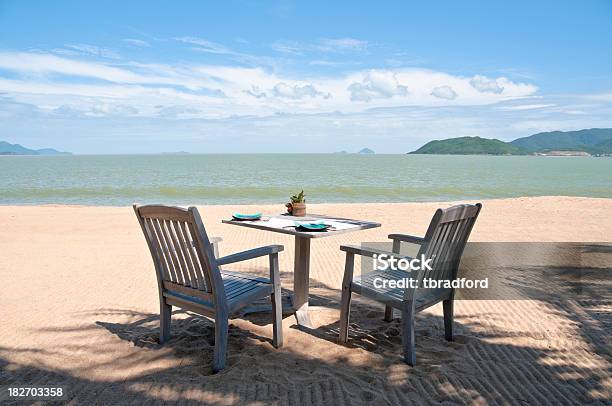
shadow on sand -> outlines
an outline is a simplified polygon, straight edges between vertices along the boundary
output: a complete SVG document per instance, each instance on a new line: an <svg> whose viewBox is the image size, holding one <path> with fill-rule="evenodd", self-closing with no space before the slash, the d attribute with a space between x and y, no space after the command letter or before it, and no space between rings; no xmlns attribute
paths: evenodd
<svg viewBox="0 0 612 406"><path fill-rule="evenodd" d="M353 303L349 343L345 346L336 345L338 329L337 315L338 291L322 285L313 290L312 304L329 307L317 328L305 332L285 326L286 338L284 349L275 350L270 343L270 320L267 314L247 315L245 321L230 322L228 367L219 374L211 375L214 326L210 320L180 311L174 313L172 325L173 336L165 346L157 344L159 315L118 308L102 309L80 315L95 320L91 325L42 330L36 333L54 334L58 342L54 351L31 348L0 348L0 381L5 385L52 385L65 387L73 404L115 404L181 402L185 403L226 404L257 402L264 404L507 404L607 404L610 394L610 349L608 339L611 329L610 296L587 299L562 299L544 286L517 283L515 287L550 316L560 318L577 333L575 346L564 348L554 344L554 337L532 335L530 331L505 331L496 326L496 321L505 317L512 307L501 307L497 301L482 301L478 311L461 309L466 302L458 301L454 342L445 342L440 308L417 316L417 367L409 367L401 361L400 318L384 323L382 306L356 296ZM48 361L62 357L92 360L83 366L60 368ZM582 280L583 292L601 292L601 285L590 286L588 280ZM119 347L126 348L122 357L101 357L106 352L112 353ZM594 246L587 249L608 252L603 247ZM14 362L26 355L29 362ZM12 402L0 396L5 405Z"/></svg>

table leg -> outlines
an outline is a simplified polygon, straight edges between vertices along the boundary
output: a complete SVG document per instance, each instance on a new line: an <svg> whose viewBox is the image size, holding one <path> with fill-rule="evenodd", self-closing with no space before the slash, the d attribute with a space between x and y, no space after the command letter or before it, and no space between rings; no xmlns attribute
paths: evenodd
<svg viewBox="0 0 612 406"><path fill-rule="evenodd" d="M295 311L295 316L299 326L303 326L308 328L312 328L312 326L308 312L309 284L310 250L310 238L296 236L295 241L294 281L294 286L293 307Z"/></svg>

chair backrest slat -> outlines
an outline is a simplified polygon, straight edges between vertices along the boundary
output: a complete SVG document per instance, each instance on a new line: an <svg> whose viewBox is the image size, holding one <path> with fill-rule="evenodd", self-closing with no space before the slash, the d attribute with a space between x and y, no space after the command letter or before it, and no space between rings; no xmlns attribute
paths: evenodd
<svg viewBox="0 0 612 406"><path fill-rule="evenodd" d="M219 301L225 302L225 294L219 269L208 237L197 210L193 207L186 209L175 207L158 205L140 206L134 205L134 209L142 228L153 258L161 293L166 290L181 294L190 294L195 297L201 298L214 298L215 303Z"/></svg>
<svg viewBox="0 0 612 406"><path fill-rule="evenodd" d="M194 270L193 261L191 257L191 251L189 247L190 243L181 226L184 223L176 221L173 221L172 223L178 240L182 248L181 252L183 257L183 265L187 272L189 278L189 282L190 286L196 289L199 289L199 282L197 278L196 274Z"/></svg>
<svg viewBox="0 0 612 406"><path fill-rule="evenodd" d="M177 280L176 282L182 285L186 286L186 285L182 270L180 265L178 251L179 247L177 247L176 240L173 235L171 228L170 221L166 219L160 219L160 225L165 236L166 242L169 250L169 254L174 267Z"/></svg>
<svg viewBox="0 0 612 406"><path fill-rule="evenodd" d="M166 226L170 235L173 247L173 252L177 259L178 268L179 268L182 280L183 280L183 285L191 287L191 278L187 268L186 263L184 257L184 250L183 246L179 243L179 239L177 235L174 226L175 221L171 220L166 220Z"/></svg>
<svg viewBox="0 0 612 406"><path fill-rule="evenodd" d="M168 255L168 250L157 219L153 218L144 218L145 221L150 224L152 232L152 238L154 239L154 243L159 247L159 254L161 270L163 275L167 278L172 281L177 280L174 276L174 269L170 259Z"/></svg>
<svg viewBox="0 0 612 406"><path fill-rule="evenodd" d="M155 228L153 224L153 220L149 218L142 219L143 232L144 232L151 252L155 263L156 261L156 266L163 275L163 280L170 280L167 269L167 265L165 265L165 255L159 241Z"/></svg>
<svg viewBox="0 0 612 406"><path fill-rule="evenodd" d="M189 253L193 267L193 269L197 283L197 288L201 290L205 290L205 286L209 285L210 283L203 270L202 269L195 246L196 242L192 237L190 227L181 221L180 226L184 235L186 236L187 241L187 249Z"/></svg>
<svg viewBox="0 0 612 406"><path fill-rule="evenodd" d="M168 239L166 235L163 219L155 218L151 218L153 222L157 235L159 241L162 248L167 266L167 273L169 277L172 282L178 283L178 275L174 261L171 254L172 249L171 248Z"/></svg>
<svg viewBox="0 0 612 406"><path fill-rule="evenodd" d="M419 273L419 279L427 278L436 279L455 279L462 254L470 234L481 208L481 203L473 205L458 205L445 209L438 209L433 217L425 237L425 243L420 247L419 256L423 254L426 258L431 258L432 270Z"/></svg>
<svg viewBox="0 0 612 406"><path fill-rule="evenodd" d="M213 282L213 276L211 272L207 271L213 267L209 260L209 257L214 260L214 255L208 255L205 251L203 246L206 244L211 245L206 236L206 241L202 241L202 239L198 238L199 234L198 228L195 223L187 223L188 227L191 233L193 241L193 248L199 263L200 275L201 280L203 280L206 286L210 286ZM213 261L215 265L216 268L216 261Z"/></svg>

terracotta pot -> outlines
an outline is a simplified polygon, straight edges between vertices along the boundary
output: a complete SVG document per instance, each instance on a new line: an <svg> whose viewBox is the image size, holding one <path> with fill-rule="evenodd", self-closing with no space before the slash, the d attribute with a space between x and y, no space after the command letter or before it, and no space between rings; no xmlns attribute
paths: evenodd
<svg viewBox="0 0 612 406"><path fill-rule="evenodd" d="M304 203L292 203L292 215L294 216L301 217L306 215L306 204Z"/></svg>

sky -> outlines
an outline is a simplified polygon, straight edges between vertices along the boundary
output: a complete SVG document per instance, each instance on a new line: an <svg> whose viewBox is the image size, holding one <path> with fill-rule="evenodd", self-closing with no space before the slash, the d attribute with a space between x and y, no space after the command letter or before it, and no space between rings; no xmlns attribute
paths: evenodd
<svg viewBox="0 0 612 406"><path fill-rule="evenodd" d="M354 152L367 146L379 153L405 153L433 139L476 136L509 140L543 131L612 127L612 0L367 2L146 1L52 2L0 0L0 139L33 148L51 147L76 153L148 153L182 151L198 153L253 152Z"/></svg>

